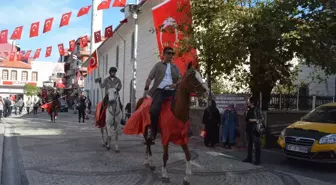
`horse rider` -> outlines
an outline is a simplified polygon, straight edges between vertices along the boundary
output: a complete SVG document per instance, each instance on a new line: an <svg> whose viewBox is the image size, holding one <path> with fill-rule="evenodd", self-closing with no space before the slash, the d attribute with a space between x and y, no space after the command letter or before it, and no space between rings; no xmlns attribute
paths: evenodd
<svg viewBox="0 0 336 185"><path fill-rule="evenodd" d="M147 93L153 98L150 110L151 127L148 131L148 139L155 140L157 132L158 122L162 104L166 98L174 96L177 85L181 82L182 77L178 68L172 61L174 54L174 50L170 47L165 47L163 50L163 60L155 64L156 65L152 68L146 81L145 89L145 93L149 92ZM148 90L152 80L154 81L152 88Z"/></svg>
<svg viewBox="0 0 336 185"><path fill-rule="evenodd" d="M101 79L100 77L99 79L99 83L101 88L105 88L105 96L102 103L102 108L100 109L99 118L100 118L108 103L108 92L110 88L116 88L117 92L118 92L121 90L122 86L121 80L117 77L116 76L117 68L115 67L111 67L109 70L109 77L105 78L102 84ZM122 105L120 99L119 100L120 105L122 108ZM100 122L101 120L99 119L98 121Z"/></svg>

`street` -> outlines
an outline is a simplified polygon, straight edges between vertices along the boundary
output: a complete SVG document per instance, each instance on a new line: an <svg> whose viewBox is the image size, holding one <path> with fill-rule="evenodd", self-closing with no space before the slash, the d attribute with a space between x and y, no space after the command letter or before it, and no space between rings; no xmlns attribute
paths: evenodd
<svg viewBox="0 0 336 185"><path fill-rule="evenodd" d="M5 126L5 132L2 177L2 185L91 185L95 184L104 185L154 185L165 184L161 181L162 149L159 141L153 147L153 160L157 170L153 172L143 166L145 148L141 136L121 136L119 141L120 153L115 153L113 149L108 151L101 146L101 138L99 130L93 126L92 117L84 123L77 123L77 116L72 111L68 113L61 113L55 123L51 123L46 113L40 113L36 115L25 115L20 118L6 118L1 121ZM218 147L211 149L204 146L201 140L191 137L190 146L192 153L192 185L262 185L266 184L275 185L327 185L336 184L336 166L329 165L313 164L300 161L289 161L277 150L268 151L264 150L262 154L262 164L258 166L240 162L246 156L246 151L238 150L227 151ZM168 166L168 174L170 178L171 184L182 184L185 169L184 154L180 147L171 145Z"/></svg>

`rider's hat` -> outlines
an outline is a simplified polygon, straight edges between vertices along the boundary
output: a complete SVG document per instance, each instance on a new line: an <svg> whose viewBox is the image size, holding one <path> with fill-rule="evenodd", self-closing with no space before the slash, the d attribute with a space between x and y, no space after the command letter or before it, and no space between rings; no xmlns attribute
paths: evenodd
<svg viewBox="0 0 336 185"><path fill-rule="evenodd" d="M117 72L117 68L115 67L111 67L109 70L109 72Z"/></svg>

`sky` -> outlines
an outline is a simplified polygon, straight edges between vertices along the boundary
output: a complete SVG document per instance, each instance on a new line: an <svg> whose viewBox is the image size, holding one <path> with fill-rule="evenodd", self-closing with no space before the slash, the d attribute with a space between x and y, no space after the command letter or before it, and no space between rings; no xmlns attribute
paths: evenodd
<svg viewBox="0 0 336 185"><path fill-rule="evenodd" d="M14 29L19 26L23 26L23 31L21 39L16 41L16 44L20 44L21 50L32 50L31 56L33 56L37 48L42 48L40 56L36 61L46 61L57 62L59 58L59 55L57 47L58 44L63 43L65 48L69 48L69 41L85 35L90 35L92 7L88 14L77 18L78 9L92 4L92 0L12 0L10 1L1 1L0 12L0 30L8 29L8 39L9 39ZM103 36L105 27L112 25L114 29L124 17L119 8L111 6L109 9L103 10L103 21L102 34ZM29 38L29 32L32 23L40 21L39 32L39 36L37 37ZM62 14L69 12L72 11L72 15L70 20L69 25L59 28L60 21ZM43 33L44 20L52 17L55 17L51 31ZM45 52L47 46L53 46L52 53L50 57L45 58ZM126 0L130 3L134 3L136 0Z"/></svg>

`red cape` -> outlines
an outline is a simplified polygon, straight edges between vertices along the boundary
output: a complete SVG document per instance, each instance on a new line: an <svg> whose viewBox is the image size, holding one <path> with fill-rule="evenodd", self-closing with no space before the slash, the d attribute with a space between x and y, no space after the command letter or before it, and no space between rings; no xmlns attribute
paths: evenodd
<svg viewBox="0 0 336 185"><path fill-rule="evenodd" d="M190 122L188 120L185 124L177 118L175 116L171 110L171 100L167 100L162 104L162 109L159 120L159 127L161 131L162 141L162 145L168 145L169 141L177 145L182 145L188 143L188 134L190 126ZM139 108L134 112L127 122L124 128L124 134L130 135L134 135L143 134L144 136L146 126L150 125L150 116L149 112L152 101L152 98L145 98L143 102Z"/></svg>

